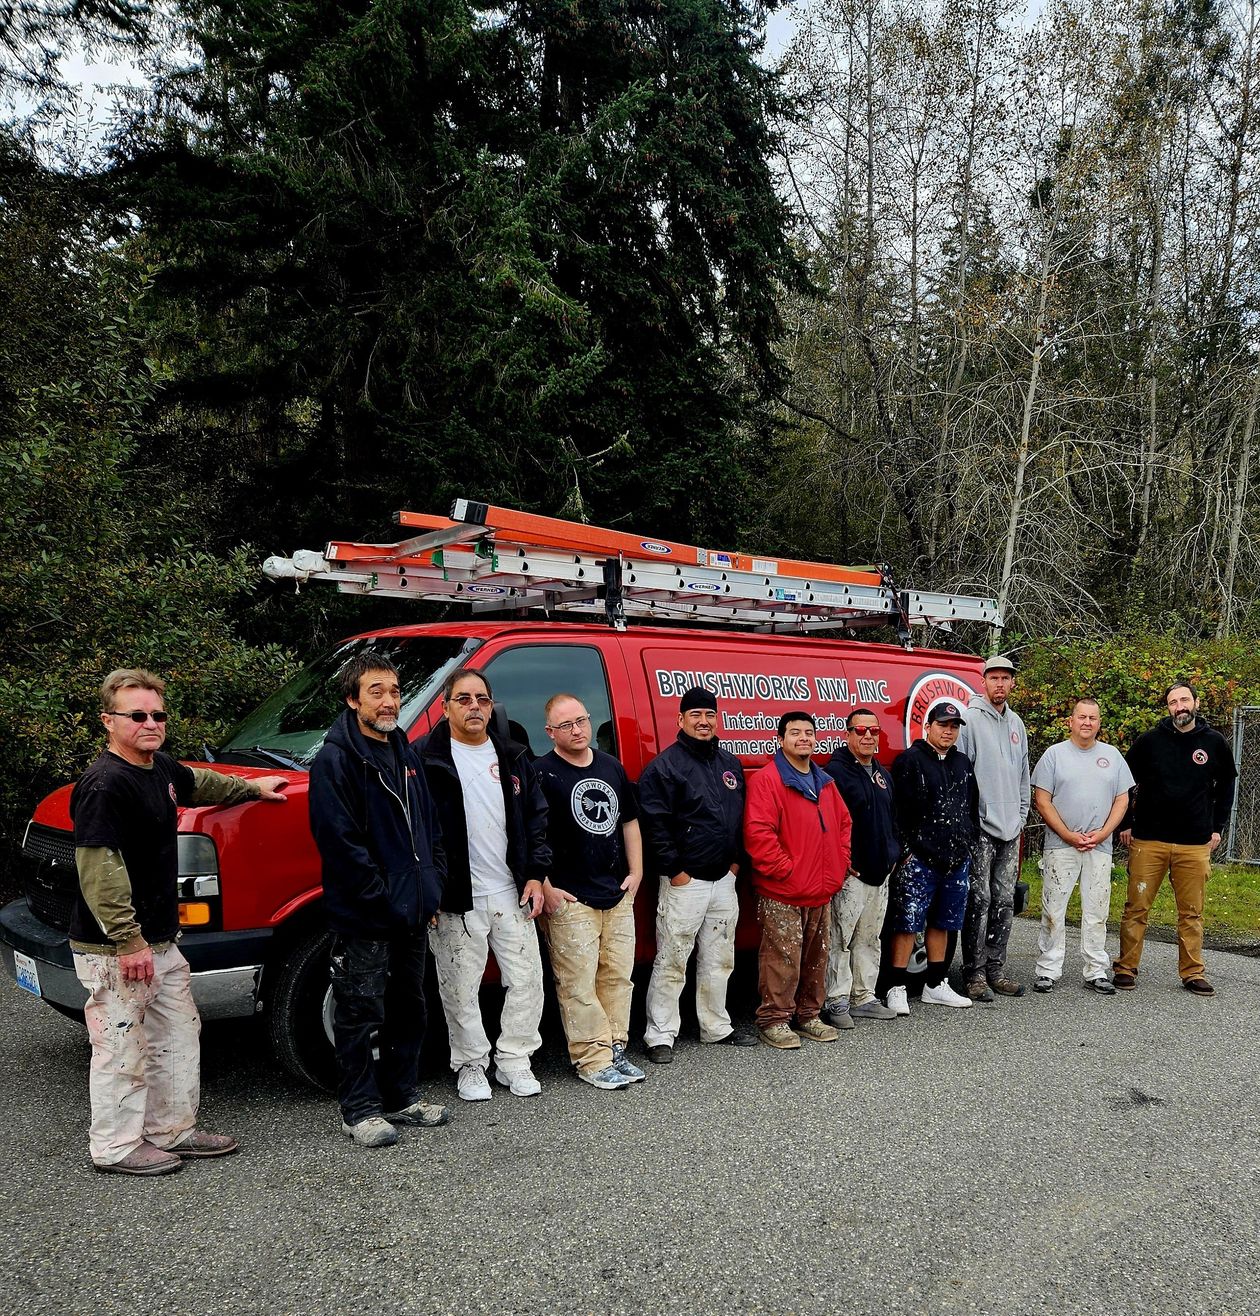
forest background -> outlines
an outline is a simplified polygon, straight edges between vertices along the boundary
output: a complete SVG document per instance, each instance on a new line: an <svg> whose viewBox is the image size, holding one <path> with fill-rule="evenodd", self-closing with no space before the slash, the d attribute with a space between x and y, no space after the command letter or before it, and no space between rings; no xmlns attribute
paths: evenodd
<svg viewBox="0 0 1260 1316"><path fill-rule="evenodd" d="M442 512L456 494L691 542L848 562L888 561L904 585L997 596L1022 674L1017 701L1038 744L1059 738L1069 696L1087 689L1102 699L1107 737L1121 744L1155 719L1163 686L1180 674L1203 686L1205 712L1223 729L1235 705L1260 702L1260 622L1252 467L1260 389L1260 35L1256 0L1052 0L1031 10L1011 0L799 0L787 49L765 55L766 5L737 0L163 0L9 0L0 19L0 529L0 823L6 858L37 798L80 771L100 743L94 689L117 662L147 664L170 677L174 749L195 754L316 650L355 628L438 615L265 584L260 559L339 537L390 539L395 508ZM122 59L140 72L102 130L62 77L69 50ZM982 651L994 637L965 630L916 636L922 643Z"/></svg>

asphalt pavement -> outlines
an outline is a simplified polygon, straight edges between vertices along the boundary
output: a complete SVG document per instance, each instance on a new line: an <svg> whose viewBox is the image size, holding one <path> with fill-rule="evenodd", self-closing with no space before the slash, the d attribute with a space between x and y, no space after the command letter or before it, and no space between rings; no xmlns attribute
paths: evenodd
<svg viewBox="0 0 1260 1316"><path fill-rule="evenodd" d="M0 1154L10 1170L0 1181L0 1269L13 1313L412 1313L621 1312L1245 1314L1260 1312L1260 1125L1256 1103L1260 960L1213 953L1208 967L1219 996L1201 1001L1178 987L1175 947L1148 944L1139 991L1106 1000L1080 989L1073 931L1065 980L1056 991L962 1011L916 1005L911 1019L861 1023L837 1042L791 1052L699 1046L692 1022L673 1063L626 1092L597 1092L568 1076L560 1038L549 1035L535 1067L545 1087L541 1098L459 1103L449 1074L435 1073L426 1093L453 1106L454 1122L438 1130L408 1130L395 1149L358 1150L341 1133L333 1101L280 1075L255 1023L208 1027L203 1044L203 1126L239 1136L242 1154L151 1181L95 1174L86 1153L88 1051L83 1028L0 982ZM1037 928L1017 919L1010 965L1030 980Z"/></svg>

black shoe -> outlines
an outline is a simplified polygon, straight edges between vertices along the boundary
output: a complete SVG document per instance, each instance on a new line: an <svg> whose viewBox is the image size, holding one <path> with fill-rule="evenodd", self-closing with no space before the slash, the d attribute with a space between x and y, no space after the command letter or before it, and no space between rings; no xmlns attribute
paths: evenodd
<svg viewBox="0 0 1260 1316"><path fill-rule="evenodd" d="M1084 985L1086 989L1105 996L1111 996L1116 994L1116 988L1106 977L1100 977L1095 979L1087 980Z"/></svg>
<svg viewBox="0 0 1260 1316"><path fill-rule="evenodd" d="M672 1063L674 1056L673 1046L669 1044L660 1044L646 1048L646 1054L649 1061L660 1065Z"/></svg>
<svg viewBox="0 0 1260 1316"><path fill-rule="evenodd" d="M1198 996L1209 997L1215 995L1215 990L1205 978L1191 978L1183 981L1182 985L1184 989Z"/></svg>
<svg viewBox="0 0 1260 1316"><path fill-rule="evenodd" d="M1113 985L1117 990L1128 991L1135 990L1137 985L1136 976L1126 971L1117 969L1113 973Z"/></svg>
<svg viewBox="0 0 1260 1316"><path fill-rule="evenodd" d="M742 1029L736 1028L725 1036L717 1040L713 1045L726 1045L738 1047L755 1047L760 1043L756 1034Z"/></svg>

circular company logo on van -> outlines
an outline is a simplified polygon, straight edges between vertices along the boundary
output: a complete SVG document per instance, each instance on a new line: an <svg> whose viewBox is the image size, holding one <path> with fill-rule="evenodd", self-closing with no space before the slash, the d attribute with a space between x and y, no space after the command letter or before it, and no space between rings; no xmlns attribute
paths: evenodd
<svg viewBox="0 0 1260 1316"><path fill-rule="evenodd" d="M577 824L591 834L603 836L611 833L616 827L619 817L618 799L606 782L596 777L580 780L574 787L571 794L571 811Z"/></svg>
<svg viewBox="0 0 1260 1316"><path fill-rule="evenodd" d="M906 701L905 724L905 737L907 747L923 735L928 713L938 703L953 702L965 708L974 692L961 678L951 673L934 671L921 674L912 686Z"/></svg>

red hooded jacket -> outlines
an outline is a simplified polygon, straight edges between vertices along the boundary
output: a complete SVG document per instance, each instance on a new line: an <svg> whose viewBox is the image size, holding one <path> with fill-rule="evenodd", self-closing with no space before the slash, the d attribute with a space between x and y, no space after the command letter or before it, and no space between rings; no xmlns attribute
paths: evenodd
<svg viewBox="0 0 1260 1316"><path fill-rule="evenodd" d="M745 847L754 866L754 884L759 894L785 904L806 908L822 906L841 888L850 864L851 817L833 780L815 764L811 764L809 790L779 750L772 761L749 778L744 826Z"/></svg>

